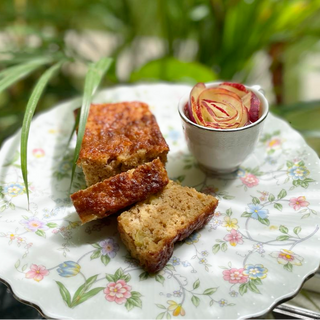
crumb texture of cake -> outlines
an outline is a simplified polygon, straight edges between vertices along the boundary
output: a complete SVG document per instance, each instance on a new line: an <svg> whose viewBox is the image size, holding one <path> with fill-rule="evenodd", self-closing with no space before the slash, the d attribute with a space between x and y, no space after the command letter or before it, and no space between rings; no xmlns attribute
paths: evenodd
<svg viewBox="0 0 320 320"><path fill-rule="evenodd" d="M201 228L211 219L218 204L218 200L215 197L198 192L192 188L182 186L170 180L168 185L160 192L137 204L128 210L122 213L118 218L118 229L123 242L133 257L139 260L141 266L146 270L150 272L156 272L162 269L173 254L174 244L177 241L181 241L187 237L194 231Z"/></svg>
<svg viewBox="0 0 320 320"><path fill-rule="evenodd" d="M151 162L141 165L134 169L122 173L91 186L86 189L78 191L71 195L71 199L82 222L84 223L101 218L106 217L139 201L145 200L151 195L160 191L168 184L169 180L164 165L158 158Z"/></svg>
<svg viewBox="0 0 320 320"><path fill-rule="evenodd" d="M167 160L167 155L169 148L161 133L155 117L150 111L147 104L140 102L122 102L120 103L98 104L91 104L79 157L77 164L81 167L84 173L87 185L89 186L122 172L126 171L158 158L165 164Z"/></svg>

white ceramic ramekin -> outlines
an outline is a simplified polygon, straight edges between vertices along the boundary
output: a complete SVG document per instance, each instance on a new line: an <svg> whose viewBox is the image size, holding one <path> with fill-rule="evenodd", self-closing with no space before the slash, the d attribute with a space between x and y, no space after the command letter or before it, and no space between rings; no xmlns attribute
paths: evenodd
<svg viewBox="0 0 320 320"><path fill-rule="evenodd" d="M204 127L193 122L185 115L185 107L189 100L189 94L182 97L179 103L178 109L182 122L183 129L187 144L190 151L198 162L201 168L207 172L217 174L230 173L236 171L240 165L254 149L256 145L263 127L263 123L267 116L269 111L269 105L267 100L263 94L260 86L246 86L247 89L254 92L261 102L261 116L257 121L244 127L233 129L216 129ZM221 82L207 83L205 87L213 87L218 86Z"/></svg>

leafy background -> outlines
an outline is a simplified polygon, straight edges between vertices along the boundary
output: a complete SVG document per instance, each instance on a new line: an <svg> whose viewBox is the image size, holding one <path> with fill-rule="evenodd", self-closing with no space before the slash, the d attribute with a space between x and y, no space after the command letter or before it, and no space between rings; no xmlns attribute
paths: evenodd
<svg viewBox="0 0 320 320"><path fill-rule="evenodd" d="M115 59L100 88L126 83L161 81L195 83L199 81L226 80L244 82L249 84L258 83L263 86L276 114L286 119L305 136L309 144L320 153L319 133L320 123L317 119L320 114L319 71L320 0L166 0L119 0L115 1L101 0L96 1L78 0L63 1L59 0L1 0L0 5L0 92L0 142L20 128L28 99L40 76L52 65L64 59L61 69L50 81L37 107L36 113L49 108L59 101L76 97L82 94L88 63L107 56ZM28 70L18 70L19 77L8 80L8 67L19 66L26 63L36 63Z"/></svg>

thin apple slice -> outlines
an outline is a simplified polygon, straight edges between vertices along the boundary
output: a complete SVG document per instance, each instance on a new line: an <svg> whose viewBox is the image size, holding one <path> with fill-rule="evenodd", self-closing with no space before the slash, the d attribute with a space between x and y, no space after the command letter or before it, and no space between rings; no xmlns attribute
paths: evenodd
<svg viewBox="0 0 320 320"><path fill-rule="evenodd" d="M196 120L194 117L194 113L192 109L197 105L198 99L199 96L202 91L206 89L206 87L204 83L197 83L193 88L191 91L189 99L188 108L189 116L191 121L196 122Z"/></svg>
<svg viewBox="0 0 320 320"><path fill-rule="evenodd" d="M260 111L260 107L261 103L259 99L256 95L256 94L251 91L246 94L246 95L242 97L242 100L244 105L248 111L249 115L249 119L251 123L252 123L256 122L259 118Z"/></svg>
<svg viewBox="0 0 320 320"><path fill-rule="evenodd" d="M245 86L239 83L225 82L224 82L219 85L219 87L229 90L236 94L241 98L246 95L249 91L247 90Z"/></svg>
<svg viewBox="0 0 320 320"><path fill-rule="evenodd" d="M202 125L204 125L205 121L201 112L201 109L198 104L196 104L193 100L192 102L192 115L195 120L195 123Z"/></svg>

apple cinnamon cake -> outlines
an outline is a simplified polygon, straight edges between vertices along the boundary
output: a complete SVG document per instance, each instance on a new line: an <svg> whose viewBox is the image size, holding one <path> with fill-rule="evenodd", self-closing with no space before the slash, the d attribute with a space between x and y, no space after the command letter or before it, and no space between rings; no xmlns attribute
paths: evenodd
<svg viewBox="0 0 320 320"><path fill-rule="evenodd" d="M118 229L123 242L133 257L139 260L141 266L150 272L157 272L163 268L172 255L174 248L174 242L183 240L194 231L202 227L211 219L218 204L218 200L215 197L198 192L192 188L182 186L170 180L168 185L160 192L137 204L121 214L118 218Z"/></svg>
<svg viewBox="0 0 320 320"><path fill-rule="evenodd" d="M83 190L78 191L71 195L74 206L83 224L84 223L106 217L139 201L145 200L151 195L156 193L163 189L168 184L169 180L164 165L158 158L151 162L143 164L134 169L121 173L97 183Z"/></svg>
<svg viewBox="0 0 320 320"><path fill-rule="evenodd" d="M77 163L82 169L84 173L87 187L122 172L126 171L158 158L165 164L169 148L161 133L155 117L150 111L147 104L140 102L120 102L122 103L91 104L79 157Z"/></svg>

